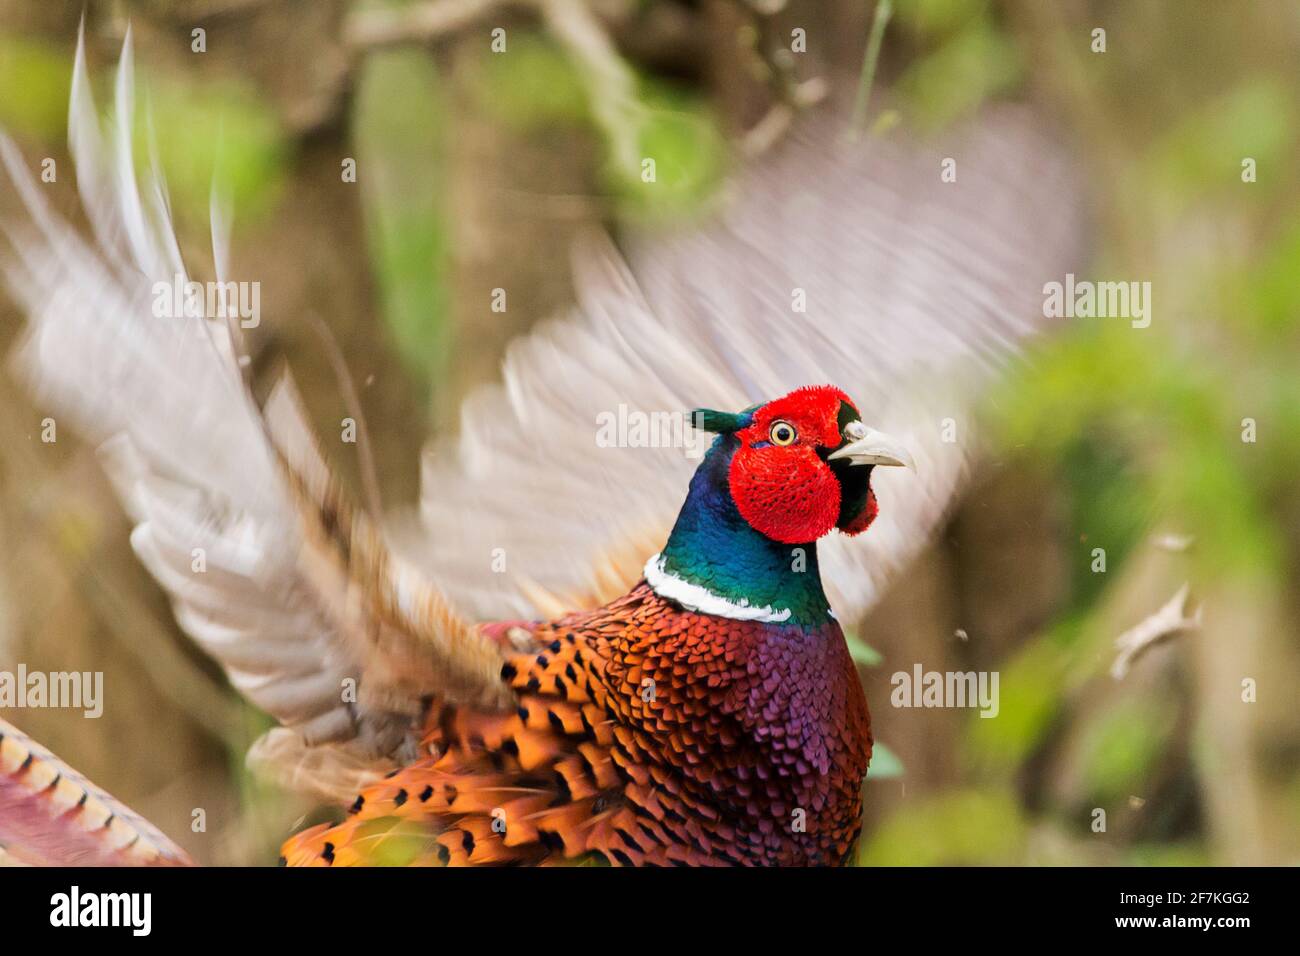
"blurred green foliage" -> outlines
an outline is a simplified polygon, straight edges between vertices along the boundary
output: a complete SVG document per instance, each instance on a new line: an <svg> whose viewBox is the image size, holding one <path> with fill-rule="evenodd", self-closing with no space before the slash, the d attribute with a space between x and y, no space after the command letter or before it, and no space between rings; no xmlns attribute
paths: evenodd
<svg viewBox="0 0 1300 956"><path fill-rule="evenodd" d="M1089 791L1078 796L1090 806L1111 806L1129 795L1141 791L1149 773L1166 749L1178 717L1177 708L1171 700L1157 696L1127 698L1098 713L1085 729L1083 772Z"/></svg>
<svg viewBox="0 0 1300 956"><path fill-rule="evenodd" d="M368 247L378 289L382 317L410 373L426 387L439 378L449 362L451 331L448 281L450 238L445 201L449 191L444 152L447 118L441 78L433 60L422 50L402 50L369 57L362 69L353 132L358 154L358 179L364 202Z"/></svg>
<svg viewBox="0 0 1300 956"><path fill-rule="evenodd" d="M1250 157L1266 170L1276 168L1287 160L1295 136L1296 94L1278 77L1264 75L1250 77L1214 99L1193 109L1159 134L1143 160L1144 189L1150 191L1154 201L1172 204L1174 211L1205 199L1207 193L1230 199L1233 203L1266 201L1270 190L1240 190L1241 158ZM1223 150L1226 143L1234 145L1231 153Z"/></svg>
<svg viewBox="0 0 1300 956"><path fill-rule="evenodd" d="M579 70L553 40L538 32L516 31L511 36L508 57L483 51L477 59L476 80L471 89L477 107L485 114L516 129L539 130L559 124L581 126L592 122L586 90Z"/></svg>
<svg viewBox="0 0 1300 956"><path fill-rule="evenodd" d="M1176 727L1189 719L1167 688L1119 695L1098 707L1096 690L1106 685L1116 630L1104 609L1143 541L1154 531L1175 529L1196 538L1185 565L1198 582L1250 581L1253 593L1275 601L1294 588L1295 489L1300 453L1300 175L1291 159L1300 147L1293 41L1271 47L1226 11L1202 6L1161 35L1149 30L1170 4L1091 4L1086 11L959 0L896 0L894 40L911 48L898 85L902 125L934 131L1001 93L1034 91L1052 96L1098 186L1093 195L1095 261L1087 278L1152 281L1152 327L1134 330L1126 319L1071 320L1015 369L986 407L1002 452L1017 469L1045 470L1063 493L1070 589L1055 617L999 663L1001 707L997 720L967 719L959 750L972 791L909 798L891 811L861 851L863 863L1025 862L1028 805L1036 805L1033 827L1079 836L1085 822L1054 818L1056 803L1022 793L1046 755L1068 739L1070 768L1080 781L1071 806L1117 807L1155 783L1157 771L1192 761L1201 775L1226 774L1222 751L1188 744ZM1119 849L1122 862L1144 865L1193 865L1211 859L1204 831L1195 839L1117 844L1113 834L1087 844ZM1093 54L1088 43L1095 26L1105 26L1113 52ZM1094 573L1092 549L1105 548L1107 573ZM1259 180L1243 182L1244 159L1254 159ZM1148 806L1146 826L1174 826ZM1256 442L1242 440L1248 418L1258 428ZM1288 805L1300 820L1299 782ZM1009 9L1020 18L1017 33L1006 24ZM1053 76L1027 69L1050 61ZM1063 860L1079 860L1077 847L1063 851Z"/></svg>
<svg viewBox="0 0 1300 956"><path fill-rule="evenodd" d="M969 113L986 100L1015 87L1023 77L1024 68L1021 53L1014 41L996 24L988 3L963 3L950 0L899 0L897 12L900 21L927 50L905 70L898 83L909 121L925 129L936 129Z"/></svg>
<svg viewBox="0 0 1300 956"><path fill-rule="evenodd" d="M1013 793L997 790L961 790L912 801L905 810L894 814L865 839L860 852L859 864L866 866L917 866L978 864L995 865L1016 862L1023 851L1028 825Z"/></svg>
<svg viewBox="0 0 1300 956"><path fill-rule="evenodd" d="M1079 323L1033 359L1010 385L1008 394L999 402L1008 445L1030 444L1048 454L1078 459L1084 438L1119 449L1139 469L1125 476L1129 487L1103 490L1102 500L1119 498L1123 510L1141 509L1142 504L1124 499L1135 494L1165 515L1196 516L1197 532L1208 544L1197 552L1221 571L1228 565L1255 571L1266 565L1276 571L1282 548L1275 529L1267 519L1259 493L1268 485L1251 479L1257 462L1256 446L1240 441L1241 420L1251 410L1263 410L1274 404L1243 401L1243 390L1211 356L1193 361L1172 342L1161 347L1158 329L1134 331L1121 319ZM1087 512L1091 521L1109 521L1102 512Z"/></svg>
<svg viewBox="0 0 1300 956"><path fill-rule="evenodd" d="M1001 664L999 689L1000 707L997 719L970 718L967 722L964 751L969 762L990 779L1011 777L1029 758L1048 731L1063 706L1063 694L1069 661L1059 652L1064 642L1062 635L1071 635L1073 628L1063 627L1056 633L1047 635L1021 649L1011 660Z"/></svg>
<svg viewBox="0 0 1300 956"><path fill-rule="evenodd" d="M16 134L52 142L60 140L66 130L68 97L70 90L70 72L68 58L64 51L41 42L0 33L0 125Z"/></svg>
<svg viewBox="0 0 1300 956"><path fill-rule="evenodd" d="M895 0L895 13L900 24L912 33L924 36L947 35L958 32L973 21L983 22L989 15L991 4L986 0Z"/></svg>
<svg viewBox="0 0 1300 956"><path fill-rule="evenodd" d="M602 137L606 146L601 181L620 215L640 220L670 221L701 212L720 184L726 167L727 147L716 120L700 95L643 74L634 74L634 101L613 104L608 111L617 118L604 120L592 101L606 94L598 79L587 80L582 69L557 42L541 34L515 30L510 39L509 56L482 50L474 93L477 103L487 114L516 129L538 133L558 124L588 130ZM645 182L640 160L654 160L654 182Z"/></svg>
<svg viewBox="0 0 1300 956"><path fill-rule="evenodd" d="M636 137L641 155L655 161L655 178L653 182L644 182L638 169L630 172L610 164L606 170L607 183L622 201L619 208L623 215L639 219L676 220L702 211L720 184L725 168L726 147L717 123L698 97L667 84L643 81L639 92L643 110Z"/></svg>
<svg viewBox="0 0 1300 956"><path fill-rule="evenodd" d="M1057 467L1058 475L1069 484L1070 528L1079 530L1079 547L1072 549L1071 602L1075 609L1091 607L1106 584L1107 576L1093 572L1093 549L1104 548L1108 570L1119 568L1154 520L1151 502L1144 494L1144 484L1121 447L1108 440L1108 435L1085 434L1062 450Z"/></svg>
<svg viewBox="0 0 1300 956"><path fill-rule="evenodd" d="M193 228L206 231L214 185L244 220L254 221L269 214L281 194L288 150L287 138L271 108L252 87L233 80L208 80L201 84L172 76L155 74L137 65L137 99L135 127L137 162L148 163L150 139L156 145L158 161L166 181L173 209L179 220Z"/></svg>
<svg viewBox="0 0 1300 956"><path fill-rule="evenodd" d="M168 189L173 212L182 224L203 233L208 227L211 192L215 182L242 215L253 219L270 211L280 192L287 143L274 113L250 86L224 78L199 83L170 74L156 74L143 64L137 64L134 128L136 158L143 172L150 160L152 143ZM18 135L58 145L66 136L71 70L66 51L44 43L0 34L0 125ZM102 71L91 78L103 120L112 123L112 77L116 71Z"/></svg>

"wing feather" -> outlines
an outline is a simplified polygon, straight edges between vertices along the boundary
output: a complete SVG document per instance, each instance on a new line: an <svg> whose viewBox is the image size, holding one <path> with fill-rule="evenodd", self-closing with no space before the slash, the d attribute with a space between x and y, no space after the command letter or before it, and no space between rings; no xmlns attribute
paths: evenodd
<svg viewBox="0 0 1300 956"><path fill-rule="evenodd" d="M618 561L631 578L668 533L697 460L674 434L659 447L603 447L597 438L602 420L658 415L701 406L737 410L803 385L831 382L852 394L869 423L905 438L918 462L918 476L880 471L875 480L882 515L862 539L831 538L822 545L822 570L833 604L845 620L859 616L876 600L890 577L923 547L960 490L976 440L971 404L1000 368L1048 324L1042 315L1042 285L1076 266L1084 232L1072 163L1027 110L1008 107L991 110L935 146L893 137L847 142L834 113L814 118L741 176L732 201L715 222L682 235L635 235L626 244L626 262L607 248L583 250L576 262L577 308L569 318L544 326L509 349L501 384L474 395L464 406L458 446L438 445L425 452L421 508L427 544L407 543L467 608L484 617L531 615L554 595L606 599L630 581L609 581L610 558L640 541L641 561ZM940 181L943 156L958 158L958 183ZM956 442L944 441L944 419L955 422ZM800 293L807 311L792 308Z"/></svg>
<svg viewBox="0 0 1300 956"><path fill-rule="evenodd" d="M865 539L828 541L821 564L834 605L848 618L867 610L893 573L918 552L960 489L975 442L970 404L1001 366L1042 329L1041 284L1075 266L1082 230L1071 166L1025 111L991 111L939 149L892 138L845 144L833 115L813 120L739 179L735 200L715 222L685 234L633 236L625 260L599 241L576 258L577 309L510 345L500 384L465 401L459 443L425 452L420 537L396 555L369 516L350 508L316 445L287 377L259 410L244 382L237 331L216 317L164 318L152 314L152 285L186 278L162 182L155 171L140 188L133 161L130 36L116 76L114 125L106 136L94 106L79 43L68 123L78 185L97 242L88 244L51 211L10 141L0 136L0 159L28 216L1 220L0 271L31 321L14 361L41 401L95 441L131 517L133 548L171 596L179 623L224 666L235 687L286 725L254 752L258 761L289 760L280 777L331 794L374 772L400 750L420 696L435 692L484 707L506 706L496 645L455 615L443 594L488 620L614 596L665 538L702 449L697 435L671 425L645 448L599 439L601 424L644 416L659 422L696 405L737 409L808 383L833 382L853 394L870 423L899 434L911 444L921 476L878 475L882 514ZM228 218L214 195L212 231L216 276L226 279ZM960 185L938 179L940 152L959 157ZM942 440L940 422L956 422L958 441ZM339 693L350 678L359 684L357 701Z"/></svg>
<svg viewBox="0 0 1300 956"><path fill-rule="evenodd" d="M299 750L327 742L348 742L348 760L386 756L401 748L419 697L437 693L487 706L505 706L511 695L499 680L500 658L496 645L463 622L425 576L393 554L367 515L351 512L286 385L277 389L265 414L253 400L242 369L237 331L224 317L155 315L154 285L188 282L157 166L138 180L132 148L134 100L130 33L117 70L112 128L102 129L88 82L83 40L77 47L68 132L82 199L96 242L88 244L50 209L12 143L0 135L0 160L27 215L1 218L0 265L9 289L30 320L13 362L42 405L98 444L102 460L133 522L132 547L170 596L179 624L224 667L234 687L284 724ZM214 194L212 232L216 277L226 279L228 217ZM277 752L295 752L282 732Z"/></svg>

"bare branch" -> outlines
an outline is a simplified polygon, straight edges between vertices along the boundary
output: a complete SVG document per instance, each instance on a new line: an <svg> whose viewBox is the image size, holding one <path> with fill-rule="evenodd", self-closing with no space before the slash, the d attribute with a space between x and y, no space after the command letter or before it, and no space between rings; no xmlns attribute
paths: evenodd
<svg viewBox="0 0 1300 956"><path fill-rule="evenodd" d="M506 5L506 0L436 0L399 9L374 9L358 11L349 16L344 27L345 42L353 48L364 50L408 43L428 42L448 35L466 27L498 8Z"/></svg>
<svg viewBox="0 0 1300 956"><path fill-rule="evenodd" d="M549 31L562 44L578 66L586 84L594 116L605 135L619 167L628 175L638 167L640 160L638 140L640 124L640 104L636 97L636 80L631 69L618 53L607 31L583 0L534 0Z"/></svg>

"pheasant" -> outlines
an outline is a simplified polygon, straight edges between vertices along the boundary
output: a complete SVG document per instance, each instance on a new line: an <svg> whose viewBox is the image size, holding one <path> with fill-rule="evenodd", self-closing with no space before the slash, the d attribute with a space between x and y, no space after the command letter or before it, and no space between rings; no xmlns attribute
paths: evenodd
<svg viewBox="0 0 1300 956"><path fill-rule="evenodd" d="M576 257L576 314L540 327L509 350L502 385L472 394L464 407L459 447L432 446L425 457L420 513L395 522L350 505L286 375L257 403L240 328L219 316L153 317L151 287L187 276L158 174L138 176L133 153L130 33L116 75L114 123L100 124L79 43L70 102L70 144L94 241L85 240L50 209L14 145L0 136L0 157L25 216L3 218L2 275L30 324L15 361L41 407L68 418L98 449L134 524L132 547L169 595L180 625L223 666L233 686L280 723L251 748L249 764L287 786L347 809L344 819L290 836L281 853L289 865L543 863L833 865L852 860L873 741L867 705L839 622L860 619L896 571L921 550L960 489L975 445L967 409L1001 365L1042 328L1041 284L1074 265L1081 225L1071 167L1022 109L991 110L943 146L961 158L961 184L940 182L938 153L902 139L844 140L834 111L810 119L741 176L724 216L686 233L625 241L626 259L600 243ZM0 845L20 854L39 830L40 862L86 860L84 809L47 784L64 770L54 756L12 733L4 753L40 755L0 764ZM591 438L602 414L690 408L693 426L716 437L698 462L683 447L609 448ZM112 862L185 862L184 854L141 821L96 859ZM227 210L213 201L213 275L228 281Z"/></svg>
<svg viewBox="0 0 1300 956"><path fill-rule="evenodd" d="M308 830L285 845L288 863L368 863L387 854L407 862L532 863L589 855L622 864L841 864L848 858L860 831L861 789L873 742L866 702L843 635L821 586L815 542L836 528L850 536L866 530L878 512L869 479L874 465L904 465L911 457L893 440L864 424L848 395L834 387L805 387L736 415L699 409L695 420L719 434L691 481L689 493L663 551L648 559L643 577L628 594L598 609L522 627L528 647L507 655L500 675L518 697L514 713L496 714L452 706L432 706L420 746L430 755L360 792L345 823Z"/></svg>

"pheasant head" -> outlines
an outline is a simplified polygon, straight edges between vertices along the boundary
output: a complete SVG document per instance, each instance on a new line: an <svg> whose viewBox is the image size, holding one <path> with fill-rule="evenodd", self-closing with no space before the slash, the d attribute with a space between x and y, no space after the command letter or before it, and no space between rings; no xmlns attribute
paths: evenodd
<svg viewBox="0 0 1300 956"><path fill-rule="evenodd" d="M870 478L875 466L912 466L912 458L898 441L864 423L855 403L838 387L802 387L780 398L734 413L700 409L693 414L696 425L718 435L692 480L689 494L663 552L650 560L645 575L658 592L696 610L746 619L814 623L830 617L816 565L816 541L835 529L853 536L867 529L879 511Z"/></svg>

